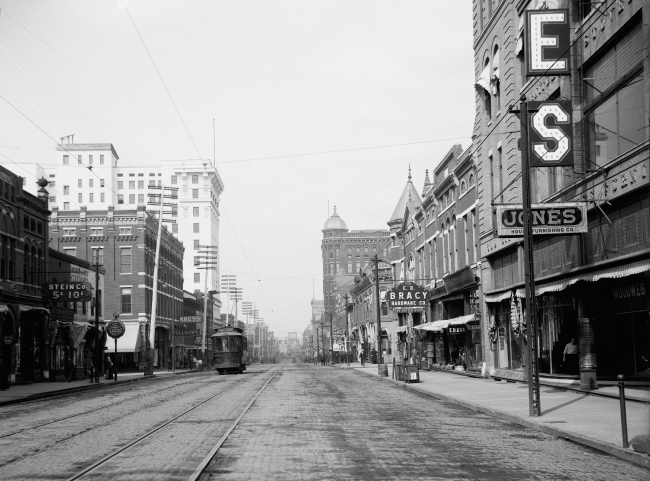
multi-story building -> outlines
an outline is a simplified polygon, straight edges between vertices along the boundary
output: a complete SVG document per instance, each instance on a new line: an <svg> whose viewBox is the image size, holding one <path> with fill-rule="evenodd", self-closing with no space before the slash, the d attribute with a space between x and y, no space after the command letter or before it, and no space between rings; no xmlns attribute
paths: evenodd
<svg viewBox="0 0 650 481"><path fill-rule="evenodd" d="M646 379L650 374L650 345L646 342L650 326L649 274L650 268L649 116L650 106L650 59L648 51L650 4L647 0L607 1L598 4L574 1L504 0L500 2L474 0L474 46L477 81L475 130L472 151L478 174L479 224L481 243L481 275L485 303L482 307L484 358L493 377L524 379L524 307L523 248L521 238L501 238L496 235L495 212L496 205L521 202L519 137L520 121L507 109L525 97L528 101L563 99L573 100L573 167L531 169L532 201L545 203L573 201L587 202L588 233L570 235L534 235L533 249L537 304L539 363L541 375L556 382L573 382L589 388L623 373L627 378ZM524 77L523 70L525 55L523 29L525 10L568 7L571 37L570 76ZM578 342L579 360L567 361L566 350L572 339Z"/></svg>
<svg viewBox="0 0 650 481"><path fill-rule="evenodd" d="M126 328L126 334L118 340L118 363L130 367L145 369L153 292L153 279L158 223L146 213L144 205L134 210L117 210L110 206L105 210L88 210L83 206L79 211L66 211L53 207L50 219L50 246L70 256L80 258L93 265L104 265L106 269L104 311L118 313ZM155 366L165 366L171 354L171 324L174 319L178 320L183 312L183 244L163 227L160 251L160 267L158 273L158 293L153 362Z"/></svg>
<svg viewBox="0 0 650 481"><path fill-rule="evenodd" d="M51 333L52 322L41 295L41 283L45 281L49 262L49 247L47 191L39 192L39 198L23 190L24 179L0 165L0 338L2 342L0 346L0 387L6 388L9 382L42 380L50 368L47 358L47 335Z"/></svg>
<svg viewBox="0 0 650 481"><path fill-rule="evenodd" d="M156 206L148 206L149 193L155 192L150 186L169 186L178 188L177 207L171 209L171 216L175 221L170 232L185 244L184 273L184 289L192 293L197 289L204 290L206 275L208 291L219 291L219 198L225 187L215 165L209 160L198 159L162 160L159 165L146 167L123 165L113 145L109 143L97 144L77 144L68 142L58 144L55 166L44 170L51 187L50 207L58 207L59 211L79 211L83 205L89 210L107 210L110 205L116 210L135 210L139 205L158 210ZM216 246L217 265L212 269L199 269L200 246ZM221 301L217 299L214 317L218 319Z"/></svg>
<svg viewBox="0 0 650 481"><path fill-rule="evenodd" d="M325 329L326 351L330 349L331 342L330 335L344 334L346 328L345 316L337 315L337 306L341 304L342 300L354 285L354 279L372 268L371 259L376 255L383 255L384 250L390 241L390 234L388 230L349 230L343 220L338 215L335 207L332 215L326 222L323 229L323 238L321 246L323 263L323 274L324 310L319 328Z"/></svg>

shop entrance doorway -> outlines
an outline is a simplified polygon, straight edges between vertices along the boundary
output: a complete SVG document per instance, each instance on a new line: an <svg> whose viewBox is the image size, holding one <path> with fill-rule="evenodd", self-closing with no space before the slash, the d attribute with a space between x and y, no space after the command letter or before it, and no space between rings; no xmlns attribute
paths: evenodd
<svg viewBox="0 0 650 481"><path fill-rule="evenodd" d="M629 378L650 378L650 310L620 314L616 314L613 328L607 335L609 350L602 362L603 374L607 376L614 376L622 374Z"/></svg>

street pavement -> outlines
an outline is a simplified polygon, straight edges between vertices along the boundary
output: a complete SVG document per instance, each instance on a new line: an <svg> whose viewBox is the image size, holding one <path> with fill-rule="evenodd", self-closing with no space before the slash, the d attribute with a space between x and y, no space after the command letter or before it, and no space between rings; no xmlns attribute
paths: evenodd
<svg viewBox="0 0 650 481"><path fill-rule="evenodd" d="M528 384L498 381L466 376L451 372L429 371L419 371L421 382L407 384L395 381L399 385L472 409L548 433L563 436L573 441L585 444L650 468L650 457L622 447L622 431L619 398L598 396L555 387L541 386L540 393L541 416L536 418L529 417ZM626 406L628 440L639 434L650 434L650 403L628 400ZM379 378L378 365L366 364L364 368L358 363L350 363L351 369ZM647 391L638 388L632 397L642 400L647 399ZM388 379L392 379L392 365L388 365ZM345 364L336 367L346 368Z"/></svg>
<svg viewBox="0 0 650 481"><path fill-rule="evenodd" d="M351 480L479 479L520 480L524 479L647 480L649 470L605 453L475 411L408 390L397 384L380 382L372 376L361 375L354 369L341 369L292 363L281 373L280 378L266 389L219 451L201 479L246 480L256 479Z"/></svg>
<svg viewBox="0 0 650 481"><path fill-rule="evenodd" d="M280 371L252 405L207 468L201 479L252 480L305 480L518 479L648 480L648 469L553 434L533 430L490 414L461 406L457 400L442 400L377 377L377 365L347 369L299 364L252 366L244 375L220 376L210 372L158 377L148 382L126 382L108 389L96 389L0 407L0 480L65 479L150 432L160 429L140 443L123 452L82 479L141 480L185 480L275 371ZM499 397L501 403L519 405L523 391L517 384L491 382L503 389L492 394L476 386L490 383L479 379L461 378L478 398ZM423 382L412 386L454 385L457 376L441 373L422 373ZM552 406L543 393L542 406L555 421L567 406L562 402ZM166 423L202 401L202 405L162 428ZM445 376L434 383L428 374Z"/></svg>

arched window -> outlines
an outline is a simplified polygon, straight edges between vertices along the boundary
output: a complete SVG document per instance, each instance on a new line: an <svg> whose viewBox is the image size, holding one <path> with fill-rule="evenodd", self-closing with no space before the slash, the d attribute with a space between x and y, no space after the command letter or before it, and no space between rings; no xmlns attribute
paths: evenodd
<svg viewBox="0 0 650 481"><path fill-rule="evenodd" d="M39 284L44 282L44 271L45 271L43 259L43 253L41 249L39 249L38 252L38 267L39 273L37 283L40 283Z"/></svg>
<svg viewBox="0 0 650 481"><path fill-rule="evenodd" d="M490 93L487 89L483 89L484 91L484 108L486 115L487 119L490 120L492 116L491 101L491 97ZM490 76L490 61L489 57L485 59L484 66Z"/></svg>
<svg viewBox="0 0 650 481"><path fill-rule="evenodd" d="M490 77L490 87L491 93L495 99L495 106L498 112L500 109L500 83L499 74L500 76L499 67L499 50L498 46L495 46L493 52L492 67Z"/></svg>
<svg viewBox="0 0 650 481"><path fill-rule="evenodd" d="M377 255L377 246L373 246L372 249L372 253L373 257Z"/></svg>
<svg viewBox="0 0 650 481"><path fill-rule="evenodd" d="M24 249L23 274L23 278L22 280L26 285L29 281L28 275L29 271L29 256L30 258L29 251L29 247L25 245Z"/></svg>
<svg viewBox="0 0 650 481"><path fill-rule="evenodd" d="M466 189L466 184L464 180L462 180L460 186L460 191L461 195L465 193Z"/></svg>
<svg viewBox="0 0 650 481"><path fill-rule="evenodd" d="M469 178L469 185L470 187L474 185L474 177L473 173L470 173Z"/></svg>

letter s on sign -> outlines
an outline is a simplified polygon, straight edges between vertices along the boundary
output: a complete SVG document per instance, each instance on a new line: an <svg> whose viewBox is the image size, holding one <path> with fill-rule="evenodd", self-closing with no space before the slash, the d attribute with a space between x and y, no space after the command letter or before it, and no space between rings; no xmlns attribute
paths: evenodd
<svg viewBox="0 0 650 481"><path fill-rule="evenodd" d="M555 141L556 145L554 150L547 149L547 142L533 142L532 149L535 155L545 164L559 164L569 151L571 147L569 138L560 128L547 126L546 121L548 117L554 117L557 124L570 124L570 116L559 104L553 103L549 103L540 106L539 110L532 116L532 127L541 137L550 141Z"/></svg>

